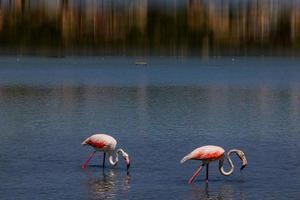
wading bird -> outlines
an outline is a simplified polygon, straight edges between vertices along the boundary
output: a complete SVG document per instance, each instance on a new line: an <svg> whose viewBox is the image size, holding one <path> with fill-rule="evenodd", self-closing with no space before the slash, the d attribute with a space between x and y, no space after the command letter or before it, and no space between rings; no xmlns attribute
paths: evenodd
<svg viewBox="0 0 300 200"><path fill-rule="evenodd" d="M189 184L193 182L193 181L201 171L202 167L206 165L206 177L205 181L208 182L208 177L209 163L212 161L219 160L219 170L222 175L227 176L228 176L232 174L234 170L234 166L230 157L232 153L236 153L237 156L241 159L242 163L241 170L247 165L247 160L245 155L241 150L235 149L230 150L227 154L226 158L229 163L230 167L230 170L226 173L223 167L224 161L224 154L225 150L219 146L207 145L208 146L204 146L197 148L190 153L184 157L182 158L181 163L183 163L187 161L188 160L200 160L203 162L202 163L193 175L189 180L188 182Z"/></svg>
<svg viewBox="0 0 300 200"><path fill-rule="evenodd" d="M97 151L102 152L103 152L103 169L105 165L105 161L106 153L110 154L109 155L109 163L113 166L115 166L118 162L119 161L118 157L120 153L121 153L125 161L128 170L130 166L130 163L129 156L124 150L120 148L116 150L115 155L115 159L113 159L113 153L117 144L117 141L111 136L104 134L94 134L86 139L82 144L83 145L88 145L93 146L94 150L90 155L88 159L81 165L82 169L85 169L88 163Z"/></svg>

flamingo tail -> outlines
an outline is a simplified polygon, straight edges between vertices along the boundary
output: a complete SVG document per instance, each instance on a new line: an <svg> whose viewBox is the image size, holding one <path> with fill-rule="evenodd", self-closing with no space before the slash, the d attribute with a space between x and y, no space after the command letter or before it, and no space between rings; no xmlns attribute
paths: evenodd
<svg viewBox="0 0 300 200"><path fill-rule="evenodd" d="M89 138L87 138L87 139L83 141L81 145L87 145L89 140Z"/></svg>
<svg viewBox="0 0 300 200"><path fill-rule="evenodd" d="M181 162L181 164L185 162L191 158L190 154L187 155L181 159L180 164Z"/></svg>

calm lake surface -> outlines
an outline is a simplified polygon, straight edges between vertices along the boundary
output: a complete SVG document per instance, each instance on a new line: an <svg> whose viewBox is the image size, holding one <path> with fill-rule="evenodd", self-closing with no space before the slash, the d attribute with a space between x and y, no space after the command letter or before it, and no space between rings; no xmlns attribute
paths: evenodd
<svg viewBox="0 0 300 200"><path fill-rule="evenodd" d="M148 65L144 66L133 64L140 59L121 57L78 57L56 58L26 57L0 57L0 181L0 199L219 199L299 199L300 193L300 152L300 59L288 58L225 58L206 59L182 58L147 58ZM181 165L179 162L182 157L195 148L207 144L213 144L221 146L228 150L232 148L240 148L246 153L249 164L243 172L239 171L240 161L234 157L235 173L229 177L221 176L218 170L218 163L211 163L210 168L210 183L204 184L204 170L191 186L186 183L200 162L191 161ZM118 141L118 146L124 148L130 155L132 166L128 175L122 159L116 168L107 167L103 172L101 165L102 155L96 155L85 171L79 167L93 149L86 147L81 147L81 142L90 135L97 132L112 134Z"/></svg>

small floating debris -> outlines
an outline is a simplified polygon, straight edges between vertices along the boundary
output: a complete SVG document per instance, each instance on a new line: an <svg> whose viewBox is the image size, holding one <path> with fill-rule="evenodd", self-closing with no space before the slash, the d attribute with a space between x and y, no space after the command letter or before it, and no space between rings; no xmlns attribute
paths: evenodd
<svg viewBox="0 0 300 200"><path fill-rule="evenodd" d="M143 61L137 61L136 60L135 65L147 65L147 62Z"/></svg>

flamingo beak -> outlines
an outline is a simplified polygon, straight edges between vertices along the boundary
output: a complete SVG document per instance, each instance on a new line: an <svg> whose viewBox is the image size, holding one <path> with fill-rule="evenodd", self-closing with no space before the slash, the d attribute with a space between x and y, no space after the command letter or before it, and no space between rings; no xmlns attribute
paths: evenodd
<svg viewBox="0 0 300 200"><path fill-rule="evenodd" d="M125 157L126 169L129 170L130 166L130 161L128 156Z"/></svg>
<svg viewBox="0 0 300 200"><path fill-rule="evenodd" d="M242 170L248 165L241 165L243 166L239 169Z"/></svg>
<svg viewBox="0 0 300 200"><path fill-rule="evenodd" d="M245 155L242 151L238 150L237 153L238 157L240 158L242 162L242 166L241 166L240 170L242 170L246 167L248 163Z"/></svg>
<svg viewBox="0 0 300 200"><path fill-rule="evenodd" d="M243 158L243 162L241 167L240 170L242 170L246 167L248 163L247 164L247 160L244 156Z"/></svg>

